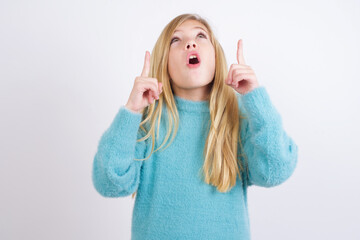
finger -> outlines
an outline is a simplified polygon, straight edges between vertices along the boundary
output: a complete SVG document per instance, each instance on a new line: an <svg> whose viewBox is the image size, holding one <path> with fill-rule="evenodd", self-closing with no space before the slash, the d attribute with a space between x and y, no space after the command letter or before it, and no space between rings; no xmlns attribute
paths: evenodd
<svg viewBox="0 0 360 240"><path fill-rule="evenodd" d="M234 71L238 69L250 69L250 67L246 65L232 64L230 67L226 81L227 84L231 84L232 80L233 72Z"/></svg>
<svg viewBox="0 0 360 240"><path fill-rule="evenodd" d="M153 93L155 92L151 92L152 102L152 103L156 100L159 98Z"/></svg>
<svg viewBox="0 0 360 240"><path fill-rule="evenodd" d="M162 83L160 81L158 84L159 92L159 96L161 94L162 90Z"/></svg>
<svg viewBox="0 0 360 240"><path fill-rule="evenodd" d="M234 76L238 74L242 74L247 73L248 74L249 73L253 73L253 70L249 69L235 69L234 68L233 73Z"/></svg>
<svg viewBox="0 0 360 240"><path fill-rule="evenodd" d="M146 77L148 77L150 70L150 53L147 52L149 51L146 51L144 63L143 69L141 75L141 76Z"/></svg>
<svg viewBox="0 0 360 240"><path fill-rule="evenodd" d="M150 104L151 104L157 99L158 99L155 95L153 91L149 90L148 99Z"/></svg>
<svg viewBox="0 0 360 240"><path fill-rule="evenodd" d="M238 42L237 55L237 60L239 64L245 64L245 60L243 54L243 43L241 38Z"/></svg>
<svg viewBox="0 0 360 240"><path fill-rule="evenodd" d="M232 77L233 71L236 67L236 64L231 64L230 69L229 69L226 81L227 84L231 84L232 80Z"/></svg>
<svg viewBox="0 0 360 240"><path fill-rule="evenodd" d="M159 94L160 94L157 85L154 89L154 90L151 91L151 95L152 95L154 99L158 99L159 98Z"/></svg>
<svg viewBox="0 0 360 240"><path fill-rule="evenodd" d="M247 76L253 74L253 71L252 70L242 69L234 69L231 76L233 77L229 80L232 80L227 84L232 84L232 85L238 80L239 76Z"/></svg>
<svg viewBox="0 0 360 240"><path fill-rule="evenodd" d="M159 91L159 84L160 82L155 78L146 78L146 81L149 81L153 83L154 84L155 84L157 90L158 90L157 94L161 93Z"/></svg>
<svg viewBox="0 0 360 240"><path fill-rule="evenodd" d="M234 75L234 79L232 83L231 84L235 86L236 86L238 82L245 80L251 79L251 78L253 75L249 73L239 73Z"/></svg>
<svg viewBox="0 0 360 240"><path fill-rule="evenodd" d="M148 102L151 104L153 100L153 98L151 94L151 91L149 91L148 98Z"/></svg>
<svg viewBox="0 0 360 240"><path fill-rule="evenodd" d="M155 98L157 95L158 97L158 87L152 82L144 82L141 87L142 87L141 92L144 92L149 90L149 95Z"/></svg>

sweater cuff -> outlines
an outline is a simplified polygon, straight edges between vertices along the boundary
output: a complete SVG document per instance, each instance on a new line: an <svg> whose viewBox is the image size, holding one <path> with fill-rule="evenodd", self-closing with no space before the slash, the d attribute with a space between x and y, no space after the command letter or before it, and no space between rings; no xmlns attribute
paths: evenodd
<svg viewBox="0 0 360 240"><path fill-rule="evenodd" d="M117 114L116 115L112 125L114 126L112 127L118 130L120 126L124 132L127 137L129 133L135 133L139 127L142 117L142 113L137 113L132 111L128 109L125 106L121 106Z"/></svg>
<svg viewBox="0 0 360 240"><path fill-rule="evenodd" d="M119 167L125 170L130 164L133 161L136 143L138 131L142 118L142 113L137 113L133 112L125 107L126 106L121 106L112 123L110 127L104 135L103 140L107 143L103 146L110 146L110 149L106 149L109 151L110 161L108 167ZM118 160L121 159L121 161Z"/></svg>
<svg viewBox="0 0 360 240"><path fill-rule="evenodd" d="M124 156L131 157L135 149L136 141L139 128L142 118L142 114L133 112L125 107L126 106L121 106L113 121L113 122L109 130L112 136L116 147L122 147L117 152L120 150Z"/></svg>
<svg viewBox="0 0 360 240"><path fill-rule="evenodd" d="M242 102L250 120L255 128L259 128L265 124L281 123L281 118L279 114L273 105L270 98L269 94L264 86L260 86L241 96Z"/></svg>

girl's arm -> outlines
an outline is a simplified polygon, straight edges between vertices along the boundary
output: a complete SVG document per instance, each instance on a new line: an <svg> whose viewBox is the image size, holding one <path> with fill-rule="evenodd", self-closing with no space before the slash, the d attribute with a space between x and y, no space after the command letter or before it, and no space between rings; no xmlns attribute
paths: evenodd
<svg viewBox="0 0 360 240"><path fill-rule="evenodd" d="M260 86L247 93L244 95L238 94L239 102L239 106L241 110L248 118L242 119L241 126L241 136L243 148L248 160L247 163L249 175L246 179L248 186L255 185L266 187L272 187L281 184L291 176L295 169L297 162L298 147L291 137L288 136L282 126L282 120L280 115L272 104L269 96L264 86Z"/></svg>
<svg viewBox="0 0 360 240"><path fill-rule="evenodd" d="M134 160L134 158L144 158L144 154L146 150L146 145L144 141L138 142L135 141L143 136L142 131L139 127L141 121L142 115L141 113L132 112L124 106L122 106L116 116L109 128L103 134L99 142L97 151L94 158L93 164L92 179L95 188L103 197L118 197L130 195L137 190L140 178L140 169L143 162L141 161Z"/></svg>

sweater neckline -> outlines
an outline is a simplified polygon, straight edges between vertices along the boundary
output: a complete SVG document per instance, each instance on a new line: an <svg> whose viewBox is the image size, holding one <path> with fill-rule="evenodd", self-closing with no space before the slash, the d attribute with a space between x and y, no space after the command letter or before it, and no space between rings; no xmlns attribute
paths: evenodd
<svg viewBox="0 0 360 240"><path fill-rule="evenodd" d="M209 101L207 100L199 101L195 101L183 98L178 96L174 94L174 98L178 109L179 111L190 112L195 112L193 113L200 112L209 112Z"/></svg>

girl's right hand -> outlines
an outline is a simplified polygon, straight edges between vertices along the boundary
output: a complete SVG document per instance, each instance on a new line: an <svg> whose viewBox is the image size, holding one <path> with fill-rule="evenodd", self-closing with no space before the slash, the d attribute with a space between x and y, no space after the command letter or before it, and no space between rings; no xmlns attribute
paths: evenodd
<svg viewBox="0 0 360 240"><path fill-rule="evenodd" d="M144 108L153 103L154 103L155 99L159 100L159 96L162 92L162 83L157 81L157 79L148 77L150 70L150 53L146 50L144 66L141 75L135 78L134 85L129 97L127 104L125 106L126 108L135 112L140 113Z"/></svg>

